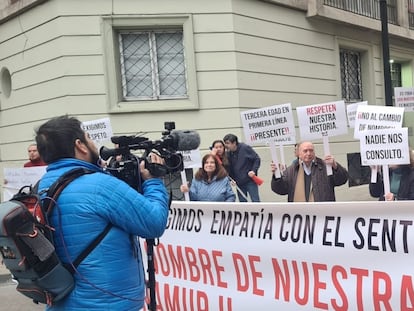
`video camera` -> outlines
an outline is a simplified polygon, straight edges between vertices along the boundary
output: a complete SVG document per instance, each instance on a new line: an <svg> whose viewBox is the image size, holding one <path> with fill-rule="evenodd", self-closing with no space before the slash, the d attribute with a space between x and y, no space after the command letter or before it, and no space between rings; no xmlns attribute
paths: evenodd
<svg viewBox="0 0 414 311"><path fill-rule="evenodd" d="M182 154L176 151L185 151L197 149L200 143L200 138L198 133L194 131L184 130L180 130L173 131L175 128L175 122L164 122L164 130L161 139L157 140L149 140L148 138L140 136L115 136L111 137L111 141L119 147L112 149L105 147L101 147L100 152L101 159L106 160L111 159L106 169L114 176L126 182L132 187L139 190L140 186L140 180L139 163L144 158L146 167L154 177L161 177L167 174L182 171L184 167ZM156 152L164 159L165 165L161 165L156 163L151 163L149 156L150 152ZM131 150L143 150L143 154L141 158L131 153Z"/></svg>

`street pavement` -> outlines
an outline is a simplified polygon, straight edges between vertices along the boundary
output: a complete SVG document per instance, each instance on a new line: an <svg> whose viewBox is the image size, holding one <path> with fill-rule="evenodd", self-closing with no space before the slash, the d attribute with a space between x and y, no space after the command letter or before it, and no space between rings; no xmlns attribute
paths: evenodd
<svg viewBox="0 0 414 311"><path fill-rule="evenodd" d="M11 277L9 272L2 263L0 265L0 311L40 311L45 309L45 305L38 305L32 302L32 300L17 292L15 283L11 281Z"/></svg>

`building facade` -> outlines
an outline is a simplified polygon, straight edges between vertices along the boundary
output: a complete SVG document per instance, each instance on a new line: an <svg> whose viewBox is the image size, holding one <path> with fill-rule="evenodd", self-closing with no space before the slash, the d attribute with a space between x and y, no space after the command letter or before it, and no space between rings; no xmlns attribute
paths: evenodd
<svg viewBox="0 0 414 311"><path fill-rule="evenodd" d="M145 131L152 140L160 137L165 121L175 121L177 129L193 129L201 134L201 152L206 152L212 141L231 132L244 140L240 115L241 111L291 102L293 108L344 99L346 103L365 101L373 105L385 105L381 28L378 0L266 0L210 0L142 1L120 0L0 0L0 171L5 167L19 167L26 159L26 146L33 141L35 128L49 118L64 114L74 115L85 121L109 117L115 135L130 135ZM393 86L413 86L414 0L388 0L389 46ZM352 153L359 153L359 142L353 138L353 132L350 128L348 135L330 138L332 155L346 167ZM274 195L270 189L270 152L268 146L255 146L262 159L260 174L267 182L260 188L263 201L286 201L285 197ZM337 189L338 200L370 199L366 186L351 187L347 185ZM410 139L413 144L412 132L413 114L407 111L403 125L409 127ZM293 146L285 149L287 161L293 158ZM318 155L322 156L323 149L321 142L316 142Z"/></svg>

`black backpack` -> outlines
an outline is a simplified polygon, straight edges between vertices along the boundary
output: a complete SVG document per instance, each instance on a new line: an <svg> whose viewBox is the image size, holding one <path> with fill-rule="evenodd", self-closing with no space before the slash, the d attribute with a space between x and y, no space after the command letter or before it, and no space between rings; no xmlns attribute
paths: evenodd
<svg viewBox="0 0 414 311"><path fill-rule="evenodd" d="M16 289L25 296L29 297L36 303L41 303L50 305L61 300L71 292L75 285L73 274L80 263L100 242L110 230L110 224L96 237L74 261L63 265L55 251L53 240L53 228L49 225L48 217L51 213L59 195L67 184L76 178L85 174L94 173L94 171L79 168L70 171L60 177L49 189L45 198L41 200L36 187L25 186L9 201L0 203L0 252L3 258L3 263L18 283ZM60 231L63 237L62 228Z"/></svg>

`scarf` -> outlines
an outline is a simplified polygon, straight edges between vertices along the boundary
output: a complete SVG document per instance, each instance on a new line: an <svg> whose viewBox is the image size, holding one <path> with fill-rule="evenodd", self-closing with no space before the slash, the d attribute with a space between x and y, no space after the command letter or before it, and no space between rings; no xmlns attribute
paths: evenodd
<svg viewBox="0 0 414 311"><path fill-rule="evenodd" d="M297 177L296 182L294 194L293 202L310 202L314 202L313 191L311 183L310 182L309 189L309 199L308 201L306 200L305 181L305 174L303 166L303 163L300 163Z"/></svg>

